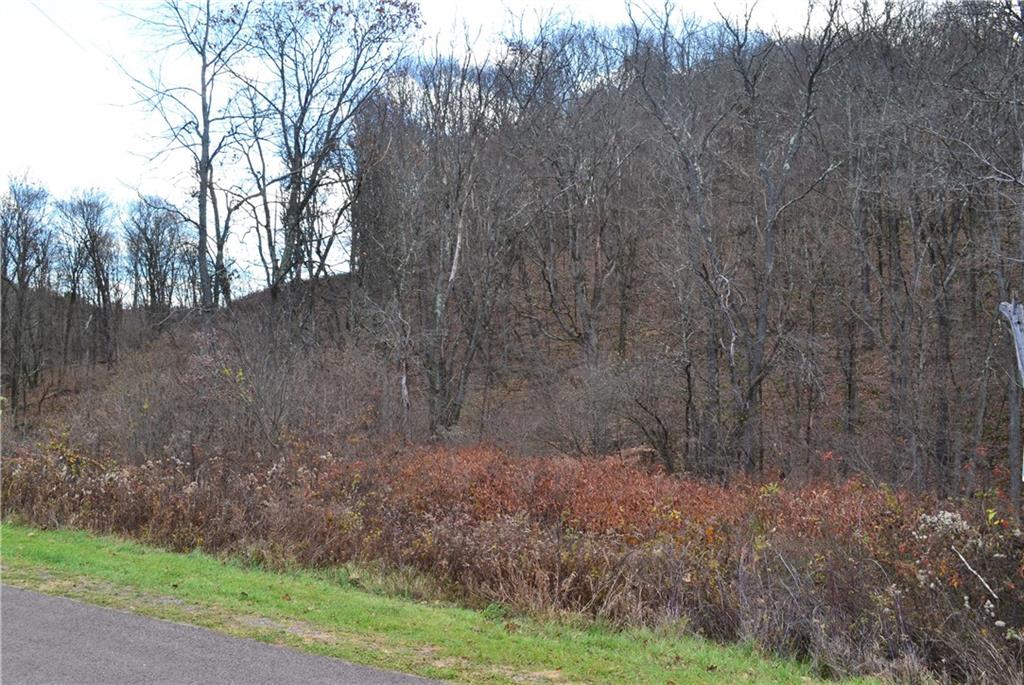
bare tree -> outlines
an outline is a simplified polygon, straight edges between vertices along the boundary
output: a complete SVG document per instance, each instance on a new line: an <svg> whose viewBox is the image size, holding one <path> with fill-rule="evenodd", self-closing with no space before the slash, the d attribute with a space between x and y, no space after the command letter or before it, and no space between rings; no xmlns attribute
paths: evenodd
<svg viewBox="0 0 1024 685"><path fill-rule="evenodd" d="M439 54L397 81L391 95L374 104L388 113L375 121L387 125L367 139L363 158L368 165L357 205L360 269L380 269L374 297L390 340L396 345L404 403L408 403L407 368L410 355L415 355L426 381L430 430L435 434L446 433L458 423L467 394L471 370L482 345L509 269L516 240L527 217L520 207L508 204L516 180L487 165L498 148L494 96L494 70L486 64L474 64L471 55L459 59ZM392 182L400 195L390 194Z"/></svg>
<svg viewBox="0 0 1024 685"><path fill-rule="evenodd" d="M517 62L504 68L505 78L524 82L508 89L531 98L517 125L523 150L513 154L525 165L539 206L529 225L526 253L543 294L533 313L539 333L551 339L577 344L587 369L594 373L601 365L604 346L601 341L604 316L617 290L620 295L618 345L620 352L625 348L631 302L629 293L637 277L636 265L643 203L638 190L647 179L633 161L644 142L632 113L620 106L620 56L604 44L600 32L572 25L543 30L530 42L521 37L515 42Z"/></svg>
<svg viewBox="0 0 1024 685"><path fill-rule="evenodd" d="M197 252L201 310L206 314L215 306L215 290L229 297L227 274L223 251L229 234L229 223L220 221L216 199L217 186L215 176L218 159L232 143L235 133L235 124L230 104L233 88L230 78L230 69L246 46L244 39L250 8L248 3L217 6L210 0L165 0L158 15L143 19L144 25L156 31L165 44L164 49L176 57L183 55L194 61L197 72L192 83L166 83L159 72L152 73L147 79L135 78L136 90L144 101L166 126L169 149L184 150L193 159L196 188L197 214L194 221L198 231ZM208 263L211 227L216 248L213 277ZM210 221L211 207L215 221Z"/></svg>
<svg viewBox="0 0 1024 685"><path fill-rule="evenodd" d="M155 197L143 197L134 202L128 207L124 230L127 260L133 283L133 306L145 308L151 324L159 328L163 325L176 301L182 278L182 228L179 213L165 201Z"/></svg>
<svg viewBox="0 0 1024 685"><path fill-rule="evenodd" d="M683 229L695 239L681 247L692 273L701 274L701 300L708 314L707 379L711 394L710 421L718 424L719 349L724 349L741 453L746 469L760 468L764 460L761 438L762 386L779 345L769 347L775 291L776 249L783 216L835 168L831 164L821 169L817 178L798 188L792 187L798 160L816 115L823 77L842 38L837 2L825 7L825 22L819 29L808 26L799 37L775 36L753 29L749 12L737 22L724 17L718 34L684 23L676 29L671 11L635 19L632 61L638 70L637 82L644 104L662 127L678 161L694 229ZM729 171L747 175L758 191L747 216L731 217L737 224L735 231L757 248L746 252L749 264L730 263L728 235L712 227L721 199L709 192L709 163L715 141L728 143L745 157ZM713 77L720 88L727 83L728 100L699 101L700 83L725 64L730 66L731 78L721 71ZM749 279L739 279L737 268L753 276ZM708 432L718 437L717 427Z"/></svg>
<svg viewBox="0 0 1024 685"><path fill-rule="evenodd" d="M42 367L42 360L32 339L41 337L38 318L38 301L46 284L52 256L53 236L49 221L49 197L46 190L25 180L11 179L0 207L0 261L2 269L3 387L11 402L11 411L16 418L20 409L25 407L27 386L36 383Z"/></svg>
<svg viewBox="0 0 1024 685"><path fill-rule="evenodd" d="M117 354L116 330L118 323L118 315L122 305L118 286L119 252L117 240L113 228L114 221L113 208L108 198L98 191L88 191L57 203L62 222L62 231L74 244L83 261L83 271L93 311L86 325L94 331L92 338L91 357L94 362L109 363L115 361Z"/></svg>
<svg viewBox="0 0 1024 685"><path fill-rule="evenodd" d="M358 107L382 84L399 59L402 37L418 20L414 5L396 0L347 0L320 4L286 1L265 3L255 10L247 37L249 61L234 72L247 88L248 141L246 147L249 171L254 187L251 214L258 227L261 254L270 292L276 298L283 283L300 278L304 266L316 278L325 274L331 249L348 228L347 214L354 196L355 170L349 144Z"/></svg>

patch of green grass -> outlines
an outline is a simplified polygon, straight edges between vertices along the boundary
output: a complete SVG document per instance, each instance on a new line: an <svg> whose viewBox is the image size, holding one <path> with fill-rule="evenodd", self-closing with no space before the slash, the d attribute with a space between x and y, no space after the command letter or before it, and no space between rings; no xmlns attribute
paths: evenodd
<svg viewBox="0 0 1024 685"><path fill-rule="evenodd" d="M502 610L476 611L373 594L339 581L339 575L304 571L278 573L246 568L201 553L175 554L117 538L74 531L45 531L3 523L0 551L4 583L159 617L208 627L226 633L296 647L310 652L441 679L485 683L517 682L674 683L785 683L814 681L807 666L763 657L745 646L722 647L691 637L666 636L643 630L618 631L507 617Z"/></svg>

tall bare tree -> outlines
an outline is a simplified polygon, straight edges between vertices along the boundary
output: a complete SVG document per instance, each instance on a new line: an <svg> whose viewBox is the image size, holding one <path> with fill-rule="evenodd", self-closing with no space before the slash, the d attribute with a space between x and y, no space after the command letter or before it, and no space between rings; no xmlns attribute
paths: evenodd
<svg viewBox="0 0 1024 685"><path fill-rule="evenodd" d="M107 363L115 361L117 354L117 335L118 315L122 306L119 284L119 248L114 229L114 209L108 197L99 191L86 191L78 194L67 200L60 201L57 205L61 217L63 233L73 242L83 261L83 272L94 314L86 325L93 328L91 355L94 362Z"/></svg>
<svg viewBox="0 0 1024 685"><path fill-rule="evenodd" d="M165 0L157 15L143 19L144 25L154 30L164 43L163 48L167 54L177 59L186 58L196 71L191 82L167 82L159 71L144 78L134 78L136 89L145 103L158 115L166 127L168 150L184 150L192 159L195 183L196 215L194 220L198 233L197 253L201 310L207 315L215 305L215 290L229 296L224 250L229 233L229 223L220 221L216 201L217 184L215 176L218 158L224 154L234 139L236 124L230 104L234 88L230 78L230 69L246 46L245 40L250 8L248 3L219 6L208 0ZM209 264L211 229L215 247L214 272L211 276Z"/></svg>
<svg viewBox="0 0 1024 685"><path fill-rule="evenodd" d="M267 2L255 10L247 36L249 60L234 73L245 84L249 138L247 146L249 172L255 187L251 196L259 201L253 208L268 287L275 299L283 283L300 278L304 266L314 276L323 276L333 244L348 231L348 211L354 196L355 169L349 144L356 115L361 105L381 86L400 58L403 36L419 21L415 5L398 0L348 0L318 4L298 1Z"/></svg>
<svg viewBox="0 0 1024 685"><path fill-rule="evenodd" d="M165 201L155 197L144 197L133 202L128 208L124 228L126 247L127 267L131 272L133 291L132 306L145 308L151 323L160 328L176 302L180 302L181 269L183 234L180 217L177 211Z"/></svg>
<svg viewBox="0 0 1024 685"><path fill-rule="evenodd" d="M49 224L49 196L46 190L25 180L11 179L0 208L0 262L2 269L3 383L5 393L11 401L11 411L16 418L20 409L25 408L27 385L36 383L43 363L32 340L42 336L38 319L38 301L47 282L54 244L52 228Z"/></svg>

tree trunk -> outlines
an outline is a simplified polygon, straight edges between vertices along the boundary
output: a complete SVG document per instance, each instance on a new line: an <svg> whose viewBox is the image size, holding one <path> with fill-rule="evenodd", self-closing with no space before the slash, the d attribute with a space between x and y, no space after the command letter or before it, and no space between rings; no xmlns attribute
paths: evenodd
<svg viewBox="0 0 1024 685"><path fill-rule="evenodd" d="M1000 312L1010 323L1014 346L1009 365L1011 369L1016 365L1017 374L1012 374L1008 390L1010 421L1009 450L1011 504L1015 519L1019 520L1021 509L1021 486L1024 475L1022 464L1024 457L1022 453L1021 430L1021 387L1024 383L1024 304L1014 302L1008 303L1000 304Z"/></svg>

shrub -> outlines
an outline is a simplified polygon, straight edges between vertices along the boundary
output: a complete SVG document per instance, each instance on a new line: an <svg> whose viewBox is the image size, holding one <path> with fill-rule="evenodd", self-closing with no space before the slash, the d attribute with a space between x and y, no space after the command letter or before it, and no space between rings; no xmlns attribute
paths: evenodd
<svg viewBox="0 0 1024 685"><path fill-rule="evenodd" d="M8 454L3 461L3 512L41 526L73 526L126 535L181 550L199 547L268 564L295 563L322 567L357 561L420 571L459 591L468 604L484 607L496 603L533 612L577 612L621 625L680 623L715 639L750 639L769 651L814 661L822 674L882 673L903 680L932 674L965 681L1012 682L1022 676L1024 617L1024 536L987 503L940 501L850 481L839 485L812 484L796 489L744 481L727 487L670 477L630 459L515 458L492 449L414 451L391 459L290 458L243 470L226 458L209 457L198 470L173 457L131 464L88 459L59 439L39 449Z"/></svg>

